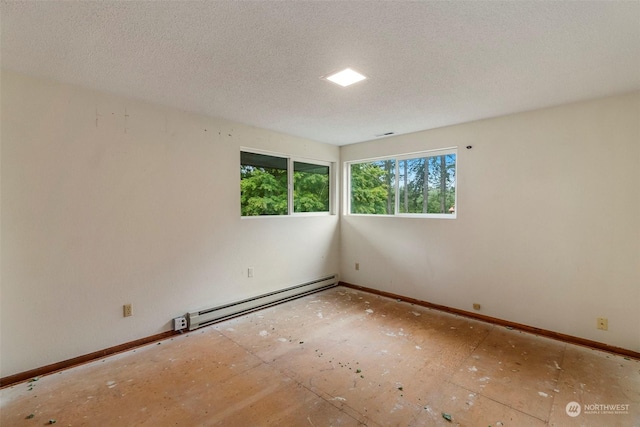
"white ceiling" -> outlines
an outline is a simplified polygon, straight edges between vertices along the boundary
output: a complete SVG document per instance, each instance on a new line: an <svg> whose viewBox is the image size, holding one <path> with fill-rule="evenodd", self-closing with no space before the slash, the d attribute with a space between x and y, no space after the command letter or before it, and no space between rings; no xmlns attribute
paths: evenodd
<svg viewBox="0 0 640 427"><path fill-rule="evenodd" d="M130 2L1 2L1 59L3 68L59 80L337 145L369 140L384 132L406 133L580 100L640 89L640 1L566 2L521 1L517 2L290 1ZM345 89L318 78L349 66L371 78Z"/></svg>

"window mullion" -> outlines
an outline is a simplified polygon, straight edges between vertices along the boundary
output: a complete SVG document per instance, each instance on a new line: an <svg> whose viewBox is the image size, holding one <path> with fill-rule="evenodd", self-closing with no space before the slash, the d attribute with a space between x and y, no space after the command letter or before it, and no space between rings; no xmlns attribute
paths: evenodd
<svg viewBox="0 0 640 427"><path fill-rule="evenodd" d="M294 182L294 166L292 158L288 158L287 166L288 186L287 184L288 192L288 215L292 215L294 211L294 186L293 188Z"/></svg>
<svg viewBox="0 0 640 427"><path fill-rule="evenodd" d="M400 200L399 181L400 183L399 176L399 165L400 161L396 159L395 162L395 198L394 203L395 201L395 206L394 215L398 215L400 211Z"/></svg>

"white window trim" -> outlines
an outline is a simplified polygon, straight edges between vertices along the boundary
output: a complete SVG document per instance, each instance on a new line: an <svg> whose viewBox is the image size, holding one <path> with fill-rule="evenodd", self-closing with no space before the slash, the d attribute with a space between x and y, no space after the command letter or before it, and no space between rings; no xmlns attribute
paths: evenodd
<svg viewBox="0 0 640 427"><path fill-rule="evenodd" d="M458 193L459 165L458 146L407 153L397 155L383 156L364 159L352 160L344 162L345 189L343 188L345 196L344 202L345 210L342 214L355 217L398 218L417 218L440 219L457 219L458 207ZM434 157L440 155L447 155L449 154L456 154L456 180L455 203L455 210L453 214L431 213L399 213L400 200L397 196L399 193L399 161L425 157ZM394 190L396 195L394 209L396 214L369 214L351 213L351 164L357 164L374 162L385 160L395 160L395 175Z"/></svg>

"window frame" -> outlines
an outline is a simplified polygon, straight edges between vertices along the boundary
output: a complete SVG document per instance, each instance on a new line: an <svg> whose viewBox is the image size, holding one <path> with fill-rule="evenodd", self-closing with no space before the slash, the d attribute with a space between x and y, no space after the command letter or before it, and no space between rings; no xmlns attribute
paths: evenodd
<svg viewBox="0 0 640 427"><path fill-rule="evenodd" d="M242 153L257 154L285 159L287 163L287 213L279 215L242 215L242 200L240 200L240 217L243 219L260 218L274 218L293 217L316 216L326 216L335 215L335 185L334 168L335 162L290 155L281 153L244 147L240 147L240 167L242 167ZM294 163L297 162L320 166L329 168L329 211L300 212L295 212L294 199ZM240 182L243 182L241 177Z"/></svg>
<svg viewBox="0 0 640 427"><path fill-rule="evenodd" d="M344 190L345 196L344 202L345 208L344 215L368 217L392 217L415 218L444 219L457 219L458 207L458 193L459 165L458 146L393 155L346 161L344 165L345 186ZM442 155L449 155L454 154L456 159L455 166L455 199L454 203L455 209L452 214L444 213L400 213L400 181L399 176L400 162L404 160L435 157ZM394 190L395 194L394 199L394 214L375 214L351 213L351 204L352 200L351 193L351 165L376 162L386 160L393 160L395 163Z"/></svg>

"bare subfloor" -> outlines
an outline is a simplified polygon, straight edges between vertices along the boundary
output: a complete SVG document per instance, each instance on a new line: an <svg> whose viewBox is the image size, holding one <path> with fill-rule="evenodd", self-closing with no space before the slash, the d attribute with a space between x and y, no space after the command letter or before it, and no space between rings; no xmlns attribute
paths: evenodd
<svg viewBox="0 0 640 427"><path fill-rule="evenodd" d="M157 343L1 390L1 426L40 426L54 420L59 426L210 426L426 426L640 426L640 362L448 314L346 288L338 287ZM567 404L577 402L581 413L573 418L567 414ZM615 408L592 405L622 405Z"/></svg>

